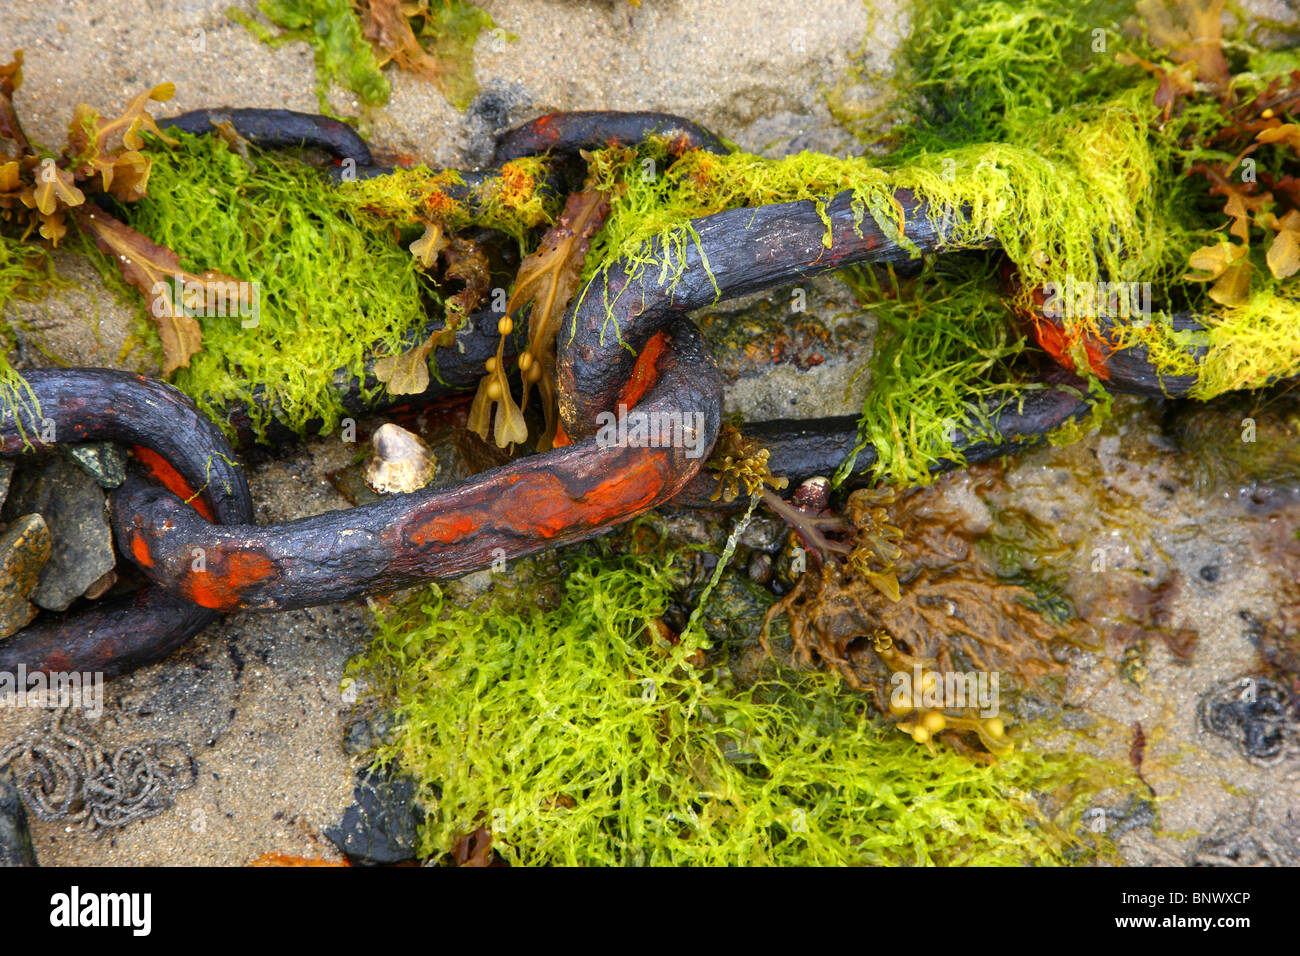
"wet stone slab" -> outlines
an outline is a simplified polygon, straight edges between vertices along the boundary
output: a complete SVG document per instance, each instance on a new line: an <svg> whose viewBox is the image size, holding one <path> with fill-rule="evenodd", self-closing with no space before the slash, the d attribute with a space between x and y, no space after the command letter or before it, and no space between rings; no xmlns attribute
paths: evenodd
<svg viewBox="0 0 1300 956"><path fill-rule="evenodd" d="M39 611L29 600L37 585L41 572L51 555L51 537L43 516L29 513L18 518L0 533L0 639L10 636L30 622Z"/></svg>
<svg viewBox="0 0 1300 956"><path fill-rule="evenodd" d="M4 515L9 518L30 514L40 514L49 528L52 546L50 558L41 573L38 586L32 597L33 602L46 610L63 611L114 568L115 557L104 491L79 465L63 455L51 455L41 461L26 463L15 477L10 495L5 504Z"/></svg>

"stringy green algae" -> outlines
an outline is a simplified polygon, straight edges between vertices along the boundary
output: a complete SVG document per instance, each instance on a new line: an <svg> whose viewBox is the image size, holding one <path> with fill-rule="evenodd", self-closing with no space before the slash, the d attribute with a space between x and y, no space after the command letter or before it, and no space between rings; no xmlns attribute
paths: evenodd
<svg viewBox="0 0 1300 956"><path fill-rule="evenodd" d="M436 218L451 230L485 225L515 237L523 245L531 231L553 220L557 201L536 187L543 177L542 159L520 159L472 190L472 203L448 198L445 188L463 183L456 171L398 170L394 175L335 184L317 170L291 159L254 150L254 170L216 138L178 134L181 144L170 148L154 141L149 197L118 209L128 224L178 253L183 267L194 272L215 269L258 285L260 306L256 328L243 328L241 316L200 317L204 346L173 381L223 426L231 403L244 403L259 435L272 417L300 433L318 426L324 433L335 427L343 411L334 384L336 368L358 376L368 353L401 348L403 334L439 314L440 299L407 250L423 219ZM110 262L88 250L107 280L121 288Z"/></svg>
<svg viewBox="0 0 1300 956"><path fill-rule="evenodd" d="M842 464L838 474L849 474L863 446L870 444L876 451L875 474L903 483L926 483L933 467L946 457L958 457L953 448L953 433L962 428L968 440L1001 440L987 413L999 402L1043 385L1027 380L1018 363L1027 346L1006 306L988 301L988 290L997 283L998 264L983 255L959 254L934 258L914 279L901 279L892 272L853 268L841 274L863 308L871 311L877 322L870 368L871 380L860 425L861 443Z"/></svg>
<svg viewBox="0 0 1300 956"><path fill-rule="evenodd" d="M273 23L286 29L276 35L237 6L228 8L227 16L247 29L262 42L274 47L297 41L307 42L313 49L317 74L317 95L321 112L335 117L328 99L330 85L336 82L355 92L365 106L382 106L388 102L391 91L390 84L380 69L369 42L364 37L359 17L349 0L259 0L258 10Z"/></svg>
<svg viewBox="0 0 1300 956"><path fill-rule="evenodd" d="M1184 233L1152 197L1160 163L1143 128L1152 87L1146 83L1119 102L1085 120L1071 114L1047 118L1037 128L1038 143L965 145L892 163L862 157L842 159L809 152L774 161L738 152L720 157L695 151L668 165L661 175L646 177L641 160L668 161L651 147L629 160L626 151L604 151L595 160L600 185L617 198L588 263L622 260L646 280L671 287L695 238L689 219L736 207L810 199L822 210L830 196L849 190L859 219L869 216L888 234L900 235L901 215L893 193L908 188L927 202L932 220L952 223L950 250L987 247L995 239L1018 266L1027 287L1072 273L1076 277L1171 275L1178 267ZM1010 363L1023 349L1023 339L1001 289L994 257L956 267L941 262L901 298L898 288L863 298L862 305L874 309L884 331L871 364L873 384L862 423L862 436L882 452L875 473L906 484L929 481L929 469L942 458L960 459L951 442L954 425L982 412L981 400L1018 389L1019 378L1009 377ZM588 267L597 284L604 266Z"/></svg>
<svg viewBox="0 0 1300 956"><path fill-rule="evenodd" d="M314 51L317 74L317 93L321 111L333 116L328 99L329 86L334 82L353 90L367 107L387 104L392 88L379 66L377 56L367 40L355 5L347 0L259 0L258 11L284 30L276 35L237 6L227 9L227 16L250 31L260 41L276 47L295 40L308 43ZM441 67L438 84L455 108L467 109L478 92L473 63L473 50L480 33L496 26L490 14L465 0L437 0L429 5L417 36L425 50ZM502 32L499 36L514 40L513 36Z"/></svg>
<svg viewBox="0 0 1300 956"><path fill-rule="evenodd" d="M1115 17L1132 6L1109 2L1082 5L1047 0L1039 3L921 4L900 54L892 114L907 121L871 138L889 150L883 158L835 158L807 152L774 161L738 152L722 157L694 151L674 161L663 143L596 154L597 183L614 197L612 212L589 260L588 275L600 283L600 272L621 257L636 278L672 287L696 238L690 219L730 208L811 199L822 212L831 195L849 189L857 216L869 215L884 231L898 236L901 222L894 191L911 190L927 203L932 222L949 224L950 250L999 245L1014 265L1023 291L1046 283L1151 282L1156 306L1149 325L1130 325L1126 341L1145 344L1163 373L1200 375L1192 395L1202 398L1300 373L1300 303L1274 281L1262 281L1247 306L1225 311L1207 298L1204 286L1182 282L1189 256L1224 219L1202 179L1186 175L1193 162L1227 158L1187 145L1186 132L1223 123L1216 104L1192 103L1175 119L1160 124L1154 101L1157 82L1138 67L1117 64L1114 54L1133 44L1118 33ZM927 274L939 288L913 284L863 302L879 314L888 336L870 364L874 383L861 422L862 442L885 443L874 473L905 483L929 481L930 467L942 458L962 459L951 443L952 424L982 415L980 400L1009 389L1008 362L1021 348L1012 301L995 269L974 282L971 268L938 268ZM1200 342L1209 348L1201 367L1182 348L1188 340L1170 329L1169 312L1187 308L1212 317ZM1079 332L1094 327L1092 317L1066 319ZM1259 247L1256 277L1268 277ZM1106 49L1096 49L1098 28L1105 30ZM900 327L920 320L925 332ZM1267 83L1262 73L1242 82Z"/></svg>
<svg viewBox="0 0 1300 956"><path fill-rule="evenodd" d="M421 830L423 854L442 855L480 825L491 828L494 848L511 864L617 865L622 864L1046 864L1066 862L1082 846L1074 836L1080 812L1101 787L1124 783L1110 767L1073 754L1016 753L990 766L942 749L933 756L893 728L872 720L866 702L826 674L791 674L741 690L722 669L706 669L693 662L706 641L689 629L674 646L651 638L645 624L664 610L672 591L669 568L643 556L593 558L568 552L548 600L498 587L471 607L454 607L435 585L379 617L374 645L350 670L395 706L400 725L378 754L413 776L428 816Z"/></svg>
<svg viewBox="0 0 1300 956"><path fill-rule="evenodd" d="M814 200L824 217L824 204L838 192L851 191L857 216L870 215L888 235L901 236L902 212L893 197L896 190L911 190L928 203L930 218L936 223L953 222L951 248L984 247L996 239L1032 284L1072 273L1079 280L1098 277L1103 266L1116 277L1136 274L1146 262L1162 263L1168 255L1165 227L1151 234L1158 221L1151 188L1160 166L1143 127L1150 113L1141 105L1155 88L1145 82L1122 101L1087 119L1061 114L1038 125L1034 138L1018 143L980 143L882 161L863 157L840 158L809 152L774 160L739 152L720 156L696 151L686 154L659 174L647 175L640 159L665 161L652 144L628 162L625 150L602 151L596 158L597 185L616 197L606 227L593 243L596 264L624 257L639 275L652 266L660 271L656 281L672 283L685 263L682 254L694 237L688 220L744 206L803 200ZM651 238L662 248L662 259L652 259ZM1137 251L1124 258L1119 254L1124 248Z"/></svg>
<svg viewBox="0 0 1300 956"><path fill-rule="evenodd" d="M397 240L393 226L348 202L321 171L271 154L255 153L256 170L251 169L218 138L181 135L179 147L156 147L148 197L120 210L134 228L178 253L183 267L197 273L211 268L259 285L260 306L256 327L245 328L240 315L201 317L203 348L173 380L220 424L231 402L246 402L255 427L262 433L270 416L253 398L255 389L263 388L281 421L301 432L318 419L326 432L336 425L343 410L332 386L336 368L357 376L377 342L390 349L398 348L403 334L425 322L427 288L410 253Z"/></svg>
<svg viewBox="0 0 1300 956"><path fill-rule="evenodd" d="M1091 222L1081 226L1102 248L1097 272L1081 271L1075 257L1049 261L1048 271L1026 268L1023 255L1008 251L1027 279L1149 281L1154 285L1156 307L1149 326L1129 323L1123 342L1145 344L1162 373L1196 377L1191 396L1205 400L1235 389L1253 388L1300 373L1300 307L1295 288L1273 278L1263 260L1266 244L1253 243L1254 280L1251 298L1245 305L1226 309L1207 298L1206 285L1182 282L1188 255L1224 224L1222 197L1209 197L1207 181L1189 172L1195 162L1225 163L1233 156L1197 145L1196 129L1213 130L1227 119L1209 98L1181 102L1178 116L1163 121L1151 101L1156 83L1136 67L1116 62L1121 50L1161 63L1162 56L1133 38L1133 6L1125 0L960 3L953 0L914 5L912 30L896 57L894 114L910 118L885 137L874 127L857 127L865 141L885 144L900 162L963 142L1037 143L1037 149L1076 150L1092 165L1113 161L1131 165L1129 149L1146 149L1147 182L1134 181L1135 190L1146 189L1151 200L1138 218L1139 232L1126 231L1122 204L1114 243ZM1297 50L1263 51L1252 45L1257 23L1235 9L1225 35L1236 88L1253 95L1300 66ZM1054 113L1082 118L1118 107L1134 111L1134 132L1147 138L1146 144L1116 143L1059 129L1040 142L1034 132L1052 126ZM1195 337L1171 330L1170 312L1186 308L1205 318L1208 331ZM1284 169L1282 148L1268 146L1255 155L1262 169ZM1063 195L1067 213L1077 208L1079 196ZM1208 354L1198 360L1189 345L1205 345ZM879 124L880 111L868 118Z"/></svg>
<svg viewBox="0 0 1300 956"><path fill-rule="evenodd" d="M31 296L60 283L50 253L42 247L30 245L9 234L11 225L5 222L0 230L0 316L7 319L6 308L10 301ZM7 354L12 346L9 325L1 325L0 330L0 412L5 416L15 413L19 432L25 436L26 422L30 421L33 413L39 414L39 404L26 381L10 362Z"/></svg>

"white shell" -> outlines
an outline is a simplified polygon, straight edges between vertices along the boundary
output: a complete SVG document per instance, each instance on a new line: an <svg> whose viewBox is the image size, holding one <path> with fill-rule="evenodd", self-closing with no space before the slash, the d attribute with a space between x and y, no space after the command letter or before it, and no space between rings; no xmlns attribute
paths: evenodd
<svg viewBox="0 0 1300 956"><path fill-rule="evenodd" d="M393 423L386 423L373 433L372 442L375 452L365 468L365 482L378 494L404 493L417 490L428 484L436 473L437 461L426 444L415 434Z"/></svg>

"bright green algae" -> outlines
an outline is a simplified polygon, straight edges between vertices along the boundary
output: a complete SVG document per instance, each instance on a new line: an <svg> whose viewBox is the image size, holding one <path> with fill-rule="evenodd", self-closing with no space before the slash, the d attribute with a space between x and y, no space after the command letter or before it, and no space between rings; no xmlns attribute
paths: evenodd
<svg viewBox="0 0 1300 956"><path fill-rule="evenodd" d="M353 91L365 106L381 106L387 103L391 92L390 84L380 69L370 45L364 36L358 15L349 0L259 0L258 10L273 23L283 28L283 32L275 34L238 7L228 8L227 15L253 33L259 40L272 46L298 41L307 42L313 49L317 74L317 95L321 112L335 116L327 96L331 85L336 83Z"/></svg>
<svg viewBox="0 0 1300 956"><path fill-rule="evenodd" d="M994 3L918 5L912 32L899 53L891 107L871 114L873 125L888 117L899 124L865 138L887 150L885 156L839 159L809 152L774 160L743 154L669 156L665 144L652 142L633 155L619 149L596 156L597 181L616 197L607 225L595 242L587 273L599 283L601 270L621 256L643 280L671 286L695 237L690 219L737 207L806 199L822 204L838 191L852 191L855 209L887 230L900 228L894 192L909 189L926 202L933 221L952 223L950 249L984 247L994 239L1015 267L1022 291L1048 283L1142 282L1152 284L1156 304L1148 324L1132 324L1124 341L1147 345L1163 374L1196 376L1195 397L1204 398L1300 373L1300 309L1292 287L1271 278L1256 247L1258 281L1248 304L1226 309L1207 299L1204 286L1183 281L1189 257L1225 220L1203 179L1187 175L1193 163L1231 158L1195 145L1194 130L1216 128L1226 120L1216 103L1188 102L1177 117L1162 122L1154 102L1158 82L1138 67L1118 64L1115 54L1130 48L1147 58L1158 55L1123 35L1116 18L1132 8L1120 3ZM982 401L1018 382L1008 363L1022 347L1014 305L1026 303L1026 293L1010 294L997 270L973 265L933 267L923 283L894 284L891 279L852 280L863 301L880 319L887 338L870 363L874 383L861 422L862 442L884 447L874 473L905 484L929 481L929 467L942 458L962 459L949 438L953 423L981 417ZM1207 331L1192 337L1171 331L1170 314L1183 308L1207 316ZM1257 56L1250 66L1268 63L1271 73L1244 71L1235 79L1242 89L1262 88L1288 61ZM1092 316L1066 319L1074 332L1094 328ZM1200 364L1187 349L1193 344L1209 348ZM1261 152L1261 164L1279 158L1271 147Z"/></svg>
<svg viewBox="0 0 1300 956"><path fill-rule="evenodd" d="M314 52L317 75L317 95L322 112L334 115L327 95L333 83L354 91L364 106L375 107L387 104L392 89L367 38L356 8L349 0L259 0L258 10L283 32L273 33L239 7L228 8L227 16L246 27L260 41L276 47L295 41L306 42ZM479 91L473 68L473 49L481 32L496 27L489 13L464 0L438 0L428 5L416 36L423 49L439 64L436 82L457 109L466 109ZM501 32L502 39L513 37Z"/></svg>
<svg viewBox="0 0 1300 956"><path fill-rule="evenodd" d="M500 584L475 606L454 607L435 585L378 617L376 642L352 670L395 707L400 726L378 753L413 776L428 816L422 828L422 853L442 855L480 824L491 828L494 848L513 864L615 865L1052 864L1075 860L1085 845L1075 834L1084 805L1104 787L1129 785L1120 770L1076 754L1016 753L988 765L943 749L932 755L890 726L873 719L867 701L828 675L782 672L749 688L738 687L723 665L702 666L698 656L708 642L689 628L675 645L651 637L646 623L664 610L672 591L670 568L647 556L593 557L568 551L548 584L512 590Z"/></svg>
<svg viewBox="0 0 1300 956"><path fill-rule="evenodd" d="M256 428L263 430L270 417L265 404L253 402L255 388L263 388L278 418L301 431L317 420L325 432L337 425L342 409L332 385L337 368L359 375L365 356L377 347L399 348L402 335L426 321L426 302L433 293L389 224L353 204L320 172L295 161L257 153L254 171L216 137L182 137L179 147L155 149L149 197L122 209L131 226L178 253L183 267L196 273L211 268L259 285L260 307L256 327L246 328L240 316L201 318L204 348L176 373L175 382L218 422L224 422L226 407L235 402L247 403Z"/></svg>
<svg viewBox="0 0 1300 956"><path fill-rule="evenodd" d="M5 315L7 305L10 301L38 294L42 290L58 284L60 280L54 270L51 256L44 248L31 246L8 234L6 230L0 228L0 316ZM12 367L7 354L12 344L9 328L0 328L0 408L13 411L18 414L17 420L20 431L24 428L25 411L40 411L30 388L19 372Z"/></svg>

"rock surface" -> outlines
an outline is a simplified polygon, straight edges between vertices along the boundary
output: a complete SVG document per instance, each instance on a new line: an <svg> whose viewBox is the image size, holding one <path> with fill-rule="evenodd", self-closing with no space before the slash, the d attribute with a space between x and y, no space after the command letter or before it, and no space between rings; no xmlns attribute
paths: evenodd
<svg viewBox="0 0 1300 956"><path fill-rule="evenodd" d="M60 446L73 461L102 488L111 490L122 484L125 479L127 456L120 446L109 442L96 442Z"/></svg>
<svg viewBox="0 0 1300 956"><path fill-rule="evenodd" d="M28 463L18 476L4 510L6 515L40 514L45 520L52 542L52 552L40 575L39 583L32 597L33 602L43 608L54 611L64 611L89 588L114 568L116 562L104 491L82 468L63 455L52 455L40 463Z"/></svg>
<svg viewBox="0 0 1300 956"><path fill-rule="evenodd" d="M26 811L11 771L0 769L0 867L28 867L38 865L28 824Z"/></svg>
<svg viewBox="0 0 1300 956"><path fill-rule="evenodd" d="M43 517L38 514L29 514L17 518L0 535L0 639L10 636L30 622L39 611L30 601L42 571L51 555L51 536Z"/></svg>
<svg viewBox="0 0 1300 956"><path fill-rule="evenodd" d="M365 769L359 772L352 804L347 808L339 825L326 830L326 837L353 862L365 864L391 864L411 861L417 858L418 826L424 815L414 803L415 782L397 771Z"/></svg>

